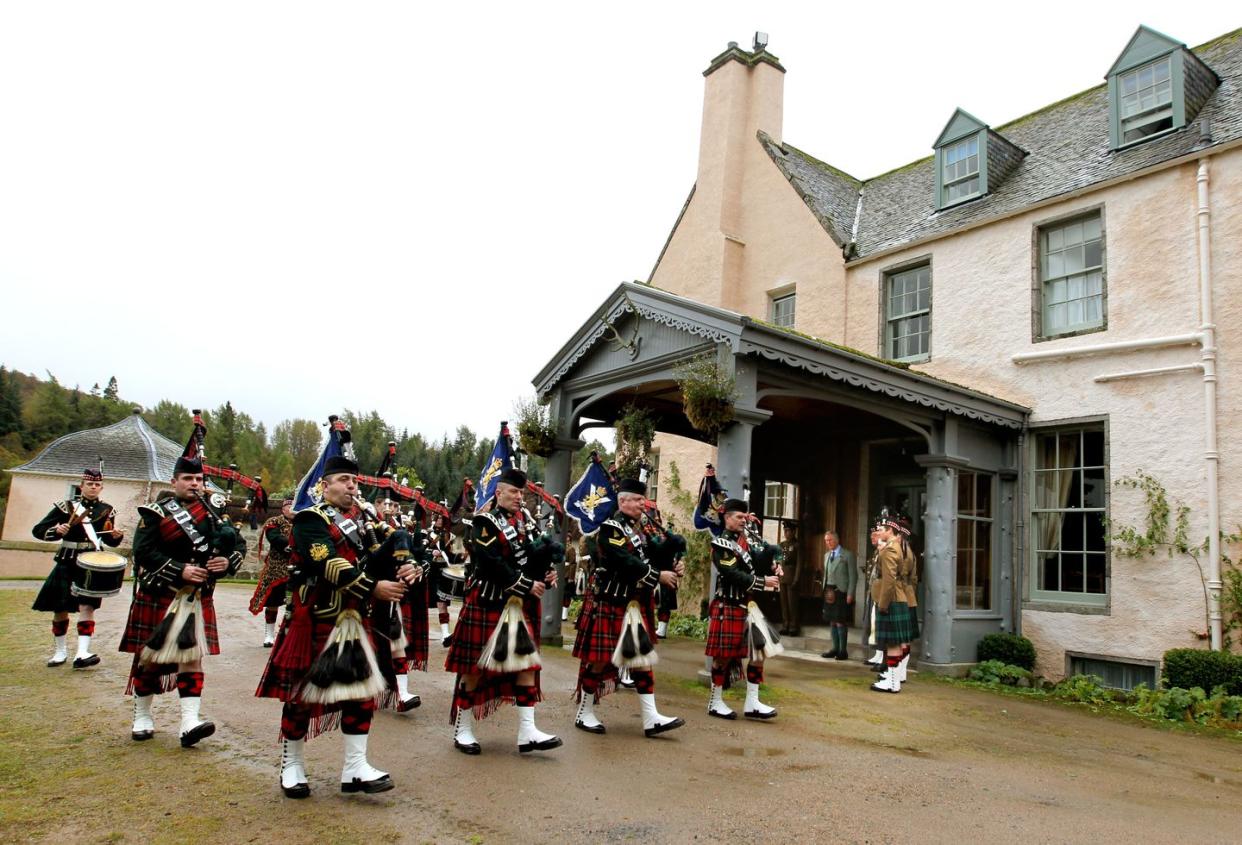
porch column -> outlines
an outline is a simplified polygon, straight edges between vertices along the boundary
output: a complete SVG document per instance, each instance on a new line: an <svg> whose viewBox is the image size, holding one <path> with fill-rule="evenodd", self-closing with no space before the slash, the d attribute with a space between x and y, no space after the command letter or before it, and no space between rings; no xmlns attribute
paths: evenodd
<svg viewBox="0 0 1242 845"><path fill-rule="evenodd" d="M957 470L968 465L966 459L945 455L921 455L914 458L926 470L927 508L924 520L924 556L922 580L925 584L923 604L922 659L933 664L946 664L972 660L973 656L955 655L952 643L956 554L956 484Z"/></svg>
<svg viewBox="0 0 1242 845"><path fill-rule="evenodd" d="M568 412L569 402L557 389L552 396L550 406L551 419L555 422L558 434L554 442L554 453L546 460L544 488L549 494L560 497L563 502L574 480L570 477L574 453L585 446L585 442L568 435L572 432L573 421ZM557 647L563 644L561 629L561 609L564 592L565 567L563 560L556 565L557 585L547 589L542 597L540 631L541 641ZM558 521L555 528L558 541L565 543L566 530L564 524Z"/></svg>

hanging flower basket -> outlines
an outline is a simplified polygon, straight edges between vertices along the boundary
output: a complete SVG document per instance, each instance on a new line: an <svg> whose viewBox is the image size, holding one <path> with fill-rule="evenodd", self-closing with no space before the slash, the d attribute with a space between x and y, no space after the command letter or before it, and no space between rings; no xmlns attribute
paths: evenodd
<svg viewBox="0 0 1242 845"><path fill-rule="evenodd" d="M514 412L520 448L529 454L545 458L551 456L555 448L556 431L551 423L547 407L540 404L534 397L522 399L515 403Z"/></svg>
<svg viewBox="0 0 1242 845"><path fill-rule="evenodd" d="M682 365L677 372L678 385L682 394L684 412L689 422L697 431L714 440L723 428L733 420L736 397L736 389L733 377L722 372L714 356L702 356Z"/></svg>
<svg viewBox="0 0 1242 845"><path fill-rule="evenodd" d="M639 477L639 469L646 461L650 453L655 434L656 421L649 410L629 403L622 410L622 415L616 422L616 464L617 472L620 477Z"/></svg>

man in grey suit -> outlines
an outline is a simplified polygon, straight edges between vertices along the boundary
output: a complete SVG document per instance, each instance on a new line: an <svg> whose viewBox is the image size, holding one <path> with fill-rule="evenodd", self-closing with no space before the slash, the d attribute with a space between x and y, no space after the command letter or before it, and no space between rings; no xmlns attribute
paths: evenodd
<svg viewBox="0 0 1242 845"><path fill-rule="evenodd" d="M833 658L837 660L848 660L847 646L848 628L852 622L854 598L858 575L855 556L850 550L841 547L838 534L833 529L824 533L825 554L823 564L824 577L823 590L826 621L830 624L834 649L821 655L825 658Z"/></svg>

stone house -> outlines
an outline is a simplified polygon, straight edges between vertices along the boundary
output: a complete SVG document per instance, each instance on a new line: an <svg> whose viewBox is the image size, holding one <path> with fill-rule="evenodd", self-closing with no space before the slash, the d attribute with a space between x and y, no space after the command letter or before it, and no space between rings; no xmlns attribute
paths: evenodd
<svg viewBox="0 0 1242 845"><path fill-rule="evenodd" d="M667 495L670 466L676 462L683 487L692 491L709 459L732 494L746 490L770 522L800 522L802 555L818 556L826 528L863 556L868 522L882 504L909 513L925 566L921 588L925 635L916 655L923 666L952 672L973 661L978 637L992 631L1019 631L1035 642L1043 675L1092 672L1121 687L1152 680L1163 650L1221 643L1221 550L1214 538L1242 522L1239 385L1231 365L1241 359L1242 209L1242 29L1195 48L1141 26L1117 56L1100 56L1105 83L999 127L959 109L927 133L933 155L870 179L854 178L785 141L782 132L784 66L758 39L751 51L732 44L707 67L697 179L647 282L620 286L533 380L560 429L559 452L549 461L548 488L561 493L568 485L568 453L584 429L610 421L630 401L659 414L657 495ZM1197 561L1185 555L1129 556L1110 537L1121 525L1144 529L1148 508L1141 492L1119 483L1145 472L1187 509L1192 541L1211 540ZM685 421L675 375L679 362L710 354L737 383L737 419L711 445ZM816 585L803 582L807 615L814 613Z"/></svg>

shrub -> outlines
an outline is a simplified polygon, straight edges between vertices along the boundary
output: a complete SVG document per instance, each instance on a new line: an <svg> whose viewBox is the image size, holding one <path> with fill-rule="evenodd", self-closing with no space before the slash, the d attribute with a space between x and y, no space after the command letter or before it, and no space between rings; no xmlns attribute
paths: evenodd
<svg viewBox="0 0 1242 845"><path fill-rule="evenodd" d="M671 614L667 630L669 636L679 636L694 639L706 640L709 620L696 618L695 616L675 612Z"/></svg>
<svg viewBox="0 0 1242 845"><path fill-rule="evenodd" d="M567 619L571 624L576 622L581 612L583 600L579 598L576 598L571 601L567 614Z"/></svg>
<svg viewBox="0 0 1242 845"><path fill-rule="evenodd" d="M1058 698L1071 701L1095 704L1109 701L1113 698L1111 692L1103 687L1099 677L1091 675L1077 675L1065 679L1053 687L1050 694Z"/></svg>
<svg viewBox="0 0 1242 845"><path fill-rule="evenodd" d="M991 685L1018 685L1020 681L1031 678L1031 673L1022 667L1006 664L999 660L989 660L981 663L972 669L969 676L971 680Z"/></svg>
<svg viewBox="0 0 1242 845"><path fill-rule="evenodd" d="M1222 686L1215 688L1209 697L1199 686L1188 689L1177 687L1167 689L1149 690L1143 685L1135 689L1135 703L1127 709L1136 714L1170 720L1191 722L1225 728L1236 728L1242 718L1242 696L1229 695Z"/></svg>
<svg viewBox="0 0 1242 845"><path fill-rule="evenodd" d="M1030 640L1019 635L1006 633L997 633L984 636L978 643L977 659L980 663L991 661L998 661L1004 664L1023 668L1029 671L1034 669L1036 657L1035 649Z"/></svg>
<svg viewBox="0 0 1242 845"><path fill-rule="evenodd" d="M1175 688L1211 690L1223 685L1227 694L1237 696L1242 694L1242 658L1226 652L1184 648L1167 651L1163 657L1162 685L1167 689Z"/></svg>

